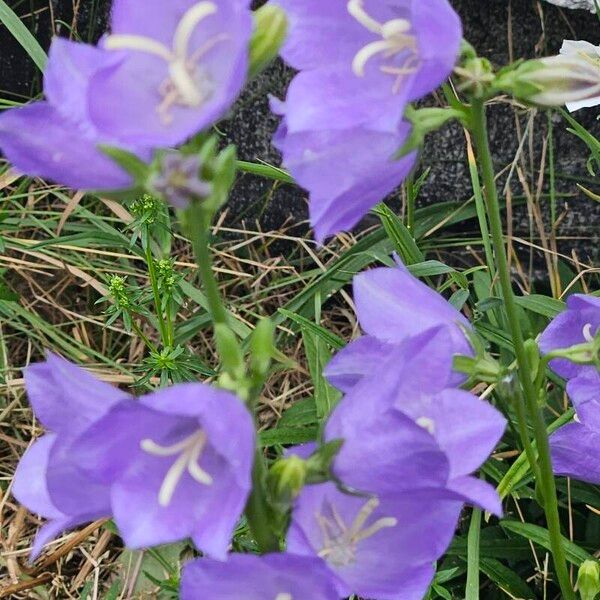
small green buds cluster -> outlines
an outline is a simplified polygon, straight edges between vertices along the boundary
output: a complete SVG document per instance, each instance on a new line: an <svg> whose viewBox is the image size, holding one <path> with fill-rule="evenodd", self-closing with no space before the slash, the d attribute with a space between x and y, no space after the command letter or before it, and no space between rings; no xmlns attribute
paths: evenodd
<svg viewBox="0 0 600 600"><path fill-rule="evenodd" d="M161 200L147 193L132 202L129 208L131 213L141 222L148 224L154 224L161 214L163 209L163 204Z"/></svg>
<svg viewBox="0 0 600 600"><path fill-rule="evenodd" d="M586 560L581 565L579 569L577 581L577 589L579 592L581 600L594 600L600 593L600 563L596 560Z"/></svg>
<svg viewBox="0 0 600 600"><path fill-rule="evenodd" d="M124 277L117 275L112 275L110 278L108 288L109 293L117 306L128 309L131 308L131 303L127 283Z"/></svg>

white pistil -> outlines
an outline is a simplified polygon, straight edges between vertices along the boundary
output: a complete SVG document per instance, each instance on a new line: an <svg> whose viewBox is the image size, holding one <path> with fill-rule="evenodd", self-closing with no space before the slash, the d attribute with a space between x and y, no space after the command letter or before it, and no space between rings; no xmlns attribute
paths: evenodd
<svg viewBox="0 0 600 600"><path fill-rule="evenodd" d="M275 600L293 600L293 596L289 593L285 592L283 592L276 595Z"/></svg>
<svg viewBox="0 0 600 600"><path fill-rule="evenodd" d="M195 31L201 22L218 11L218 5L214 2L205 0L197 3L184 14L175 31L172 48L152 38L137 35L117 34L108 36L105 42L105 47L110 50L132 50L154 55L164 60L168 65L169 76L160 86L158 90L163 99L156 108L163 122L168 125L174 120L169 110L176 104L194 108L200 107L212 94L211 82L198 64L202 57L216 45L229 38L226 34L216 35L190 56L190 44Z"/></svg>
<svg viewBox="0 0 600 600"><path fill-rule="evenodd" d="M140 444L141 449L149 454L160 457L169 457L179 455L168 471L162 483L158 496L159 504L164 507L169 505L183 474L187 471L194 480L203 485L209 485L213 484L213 478L199 466L198 462L206 445L207 437L203 431L199 430L182 440L170 446L162 446L150 439L143 439Z"/></svg>
<svg viewBox="0 0 600 600"><path fill-rule="evenodd" d="M583 329L583 333L584 339L588 342L594 342L594 336L592 333L592 327L591 323L588 323L584 325Z"/></svg>
<svg viewBox="0 0 600 600"><path fill-rule="evenodd" d="M383 529L394 527L399 523L395 517L383 517L366 527L367 522L379 504L378 498L370 498L360 510L352 523L348 527L334 505L330 505L332 519L317 513L316 518L323 535L323 547L317 555L336 566L345 566L355 561L357 549L360 542L373 536Z"/></svg>
<svg viewBox="0 0 600 600"><path fill-rule="evenodd" d="M367 63L376 56L382 54L385 59L391 59L403 52L407 51L408 55L402 65L389 64L380 66L382 72L397 77L393 89L394 93L398 93L403 77L415 71L419 64L417 43L415 36L410 33L411 23L405 19L393 19L384 23L380 23L373 18L365 11L362 0L349 0L347 5L348 11L353 18L371 32L380 36L382 39L370 43L364 46L355 56L352 63L353 72L360 77L364 76Z"/></svg>
<svg viewBox="0 0 600 600"><path fill-rule="evenodd" d="M431 435L435 435L435 421L428 417L423 416L416 419L416 424L428 431Z"/></svg>

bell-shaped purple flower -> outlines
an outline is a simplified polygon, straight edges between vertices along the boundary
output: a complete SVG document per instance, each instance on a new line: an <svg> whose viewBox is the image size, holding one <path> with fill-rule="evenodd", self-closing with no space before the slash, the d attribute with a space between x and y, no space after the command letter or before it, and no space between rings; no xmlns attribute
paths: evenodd
<svg viewBox="0 0 600 600"><path fill-rule="evenodd" d="M52 44L44 77L45 100L2 112L0 116L0 148L9 161L20 171L31 176L39 176L76 189L94 189L99 190L128 188L132 183L131 176L97 148L99 144L119 146L136 154L144 160L150 158L150 151L137 143L123 143L117 134L107 135L92 124L89 113L89 83L94 74L118 62L118 56L87 45L56 38Z"/></svg>
<svg viewBox="0 0 600 600"><path fill-rule="evenodd" d="M339 0L328 2L317 0L276 0L288 13L290 33L281 55L289 64L300 71L290 85L285 103L273 102L273 111L285 117L273 141L283 155L284 163L298 181L310 194L310 217L318 242L340 231L351 229L378 202L382 200L398 186L414 166L415 153L395 161L394 156L404 146L410 132L410 126L402 120L406 105L434 90L450 75L456 61L462 36L461 21L446 0Z"/></svg>
<svg viewBox="0 0 600 600"><path fill-rule="evenodd" d="M290 133L315 129L344 129L362 126L370 129L394 131L401 120L406 103L419 99L436 89L451 74L457 59L462 37L462 28L460 19L447 0L339 0L328 2L317 0L276 0L289 16L289 37L281 53L285 61L301 72L292 82L288 95L289 108L287 118Z"/></svg>
<svg viewBox="0 0 600 600"><path fill-rule="evenodd" d="M77 440L91 426L107 414L110 409L128 398L127 394L114 387L99 381L84 370L53 354L48 354L46 362L34 364L25 370L25 382L29 400L37 417L49 432L32 445L21 459L16 472L12 491L17 500L29 509L50 520L36 536L32 552L33 559L41 552L43 545L63 531L76 526L111 514L110 493L108 486L98 483L79 469L77 453L73 449Z"/></svg>
<svg viewBox="0 0 600 600"><path fill-rule="evenodd" d="M164 544L190 537L203 552L220 559L225 558L235 525L243 509L251 487L251 475L255 438L252 418L242 401L231 393L200 383L177 385L115 406L79 439L76 449L80 463L91 476L111 489L110 499L113 517L127 546L134 548Z"/></svg>
<svg viewBox="0 0 600 600"><path fill-rule="evenodd" d="M253 25L248 0L149 0L143 1L117 0L113 6L111 34L101 41L102 48L113 52L119 59L113 67L97 73L91 80L89 98L91 119L97 128L128 143L162 147L179 144L192 135L212 124L228 110L241 90L246 78L248 66L248 47Z"/></svg>
<svg viewBox="0 0 600 600"><path fill-rule="evenodd" d="M351 495L340 492L333 483L305 487L295 505L288 537L288 551L297 554L321 557L334 576L339 598L354 595L381 600L422 600L434 575L434 563L445 551L453 536L462 506L461 501L436 497L435 492L425 493L421 490L407 491L383 498Z"/></svg>
<svg viewBox="0 0 600 600"><path fill-rule="evenodd" d="M404 122L393 131L379 131L358 127L347 129L316 129L291 132L288 125L288 116L296 110L288 103L272 102L273 110L285 117L273 141L275 146L282 152L284 162L299 184L310 192L310 219L318 242L342 230L349 230L375 205L389 195L410 172L414 165L416 157L413 153L399 160L391 159L395 152L405 144L409 134L409 126Z"/></svg>
<svg viewBox="0 0 600 600"><path fill-rule="evenodd" d="M472 474L488 457L504 432L505 420L496 409L469 393L447 388L452 372L452 341L444 325L412 337L389 349L387 360L382 360L374 374L364 376L339 402L325 428L325 441L344 440L332 466L333 472L340 482L360 495L344 494L331 483L305 488L298 497L288 540L288 551L300 554L315 554L324 559L337 578L339 595L357 594L382 600L418 599L424 596L433 576L432 564L443 554L453 535L462 506L466 501L499 515L502 511L500 500L494 488Z"/></svg>
<svg viewBox="0 0 600 600"><path fill-rule="evenodd" d="M554 474L567 476L596 485L600 484L600 375L596 372L590 372L571 379L567 385L567 392L576 410L576 417L575 421L560 428L550 437L550 441Z"/></svg>
<svg viewBox="0 0 600 600"><path fill-rule="evenodd" d="M600 298L594 296L579 294L573 294L567 300L567 309L554 318L542 334L539 341L540 350L545 354L558 349L563 349L593 341L600 328ZM591 375L598 372L594 365L582 365L561 358L550 361L551 368L559 375L568 380L583 375Z"/></svg>
<svg viewBox="0 0 600 600"><path fill-rule="evenodd" d="M203 598L214 600L316 600L337 600L338 596L329 573L321 561L313 557L306 557L285 553L263 555L233 554L224 562L203 558L190 562L184 566L181 585L181 600L197 600Z"/></svg>
<svg viewBox="0 0 600 600"><path fill-rule="evenodd" d="M497 514L502 513L499 499L494 489L471 475L490 455L503 433L506 421L495 408L468 392L447 387L452 374L452 343L443 325L408 339L391 351L376 373L364 378L345 395L332 414L326 426L325 435L327 440L341 439L346 440L334 462L334 472L346 485L378 495L419 488L444 488L451 497L460 497Z"/></svg>
<svg viewBox="0 0 600 600"><path fill-rule="evenodd" d="M465 334L471 327L467 319L438 293L412 275L400 262L396 268L376 268L355 276L353 283L354 300L360 325L366 334L351 343L335 355L325 369L325 374L331 384L346 392L356 385L361 378L372 373L374 366L378 368L396 346L412 336L420 334L434 327L444 326L448 340L449 354L473 355L473 350ZM450 385L460 384L465 377L454 372L448 381Z"/></svg>

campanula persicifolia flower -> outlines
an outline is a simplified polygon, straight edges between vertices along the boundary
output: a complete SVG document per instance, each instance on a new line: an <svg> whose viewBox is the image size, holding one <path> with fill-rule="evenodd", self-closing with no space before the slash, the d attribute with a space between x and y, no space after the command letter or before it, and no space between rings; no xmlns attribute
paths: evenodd
<svg viewBox="0 0 600 600"><path fill-rule="evenodd" d="M452 343L443 325L407 339L391 351L376 373L362 378L341 400L328 421L325 432L326 440L343 439L344 443L334 462L334 471L341 481L353 488L381 495L406 489L441 488L463 496L465 500L482 506L491 512L500 513L501 507L495 489L471 475L488 457L501 437L505 427L505 420L495 408L468 392L449 387L452 371Z"/></svg>
<svg viewBox="0 0 600 600"><path fill-rule="evenodd" d="M412 336L422 333L433 327L444 326L450 345L449 354L473 355L473 350L465 334L471 327L467 319L442 296L412 275L404 265L399 263L396 268L376 268L355 276L353 282L353 295L359 322L365 334L338 352L326 367L325 374L331 384L343 391L349 391L362 377L371 373L374 367L381 365L395 346ZM454 372L449 383L458 384L465 378Z"/></svg>
<svg viewBox="0 0 600 600"><path fill-rule="evenodd" d="M184 566L181 587L181 600L197 600L201 598L209 598L213 600L297 600L334 600L338 599L331 577L321 561L313 557L298 556L288 553L277 553L263 556L236 554L231 555L223 562L203 558L190 562Z"/></svg>
<svg viewBox="0 0 600 600"><path fill-rule="evenodd" d="M570 380L567 385L567 392L576 411L575 421L562 427L552 434L550 441L554 474L567 476L596 485L600 484L600 375L596 372L588 372Z"/></svg>
<svg viewBox="0 0 600 600"><path fill-rule="evenodd" d="M90 83L90 113L93 123L103 132L130 143L162 147L177 145L192 135L210 126L228 110L243 87L247 75L249 44L252 28L249 0L133 0L117 0L112 8L111 33L102 40L100 46L119 58L114 65L95 74Z"/></svg>
<svg viewBox="0 0 600 600"><path fill-rule="evenodd" d="M600 328L600 298L591 295L573 294L567 300L567 309L554 318L542 334L539 341L540 348L544 354L560 349L566 349L570 347L587 343L592 344ZM550 361L550 366L560 376L568 380L585 374L590 376L598 372L597 366L593 365L578 364L565 358L558 358Z"/></svg>
<svg viewBox="0 0 600 600"><path fill-rule="evenodd" d="M52 44L44 77L45 100L28 104L22 107L6 110L0 114L0 148L8 160L20 171L28 175L42 177L73 188L101 190L128 188L132 183L132 177L98 149L98 145L103 144L122 147L147 160L151 151L136 144L125 144L120 141L118 135L110 136L100 131L90 120L88 96L90 80L96 72L108 67L118 61L118 57L88 45L75 43L57 37Z"/></svg>
<svg viewBox="0 0 600 600"><path fill-rule="evenodd" d="M283 155L283 162L296 179L310 194L310 218L318 242L343 230L351 229L376 204L392 192L410 172L415 162L414 152L398 160L396 155L409 138L410 125L402 120L407 104L434 90L450 75L458 55L462 34L461 21L446 0L339 0L328 2L317 0L277 0L288 14L290 34L282 52L283 58L300 72L291 83L284 103L274 101L272 110L284 117L273 142Z"/></svg>
<svg viewBox="0 0 600 600"><path fill-rule="evenodd" d="M444 552L454 533L462 503L454 499L437 498L434 493L424 493L418 490L408 491L383 498L350 495L340 492L332 482L305 487L295 505L288 537L288 552L310 556L319 556L334 575L339 598L353 595L381 600L421 600L426 593L435 571L433 564Z"/></svg>
<svg viewBox="0 0 600 600"><path fill-rule="evenodd" d="M250 490L255 437L253 421L245 405L233 394L204 384L192 383L165 388L136 400L129 400L116 405L80 439L76 447L80 462L88 473L102 483L110 486L112 515L127 546L135 548L164 544L190 537L203 552L220 559L225 557L235 525L243 509Z"/></svg>
<svg viewBox="0 0 600 600"><path fill-rule="evenodd" d="M32 559L41 553L43 545L65 530L96 519L111 516L110 487L98 483L79 469L76 452L73 448L76 441L94 423L103 417L114 406L128 398L127 394L114 387L100 381L82 369L53 354L48 354L46 362L33 364L25 370L25 382L27 394L36 416L47 429L47 433L30 447L20 461L15 476L12 491L17 500L30 510L48 519L48 523L40 529L33 544Z"/></svg>

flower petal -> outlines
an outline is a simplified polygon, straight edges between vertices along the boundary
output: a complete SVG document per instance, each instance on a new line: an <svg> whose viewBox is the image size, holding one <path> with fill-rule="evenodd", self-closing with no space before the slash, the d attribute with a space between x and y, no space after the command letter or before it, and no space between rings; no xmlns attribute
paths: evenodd
<svg viewBox="0 0 600 600"><path fill-rule="evenodd" d="M323 373L331 385L344 392L348 392L365 376L372 374L384 361L390 350L389 345L371 336L362 336L349 344L337 353L326 366Z"/></svg>
<svg viewBox="0 0 600 600"><path fill-rule="evenodd" d="M4 111L0 116L0 148L16 169L31 176L42 177L75 189L98 190L113 189L124 189L131 186L132 178L115 163L96 148L97 140L89 138L87 132L80 130L78 123L69 121L47 102L36 102L20 108Z"/></svg>
<svg viewBox="0 0 600 600"><path fill-rule="evenodd" d="M578 423L571 423L562 427L552 434L550 441L553 466L555 474L570 477L596 485L600 483L600 462L598 458L598 450L600 446L600 433Z"/></svg>

